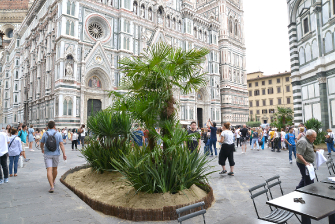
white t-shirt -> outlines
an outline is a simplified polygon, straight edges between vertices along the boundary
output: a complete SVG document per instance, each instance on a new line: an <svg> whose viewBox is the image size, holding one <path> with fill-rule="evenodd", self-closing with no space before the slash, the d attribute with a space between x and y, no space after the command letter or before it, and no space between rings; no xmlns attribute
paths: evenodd
<svg viewBox="0 0 335 224"><path fill-rule="evenodd" d="M85 128L82 128L83 132L81 133L81 137L85 137L85 132L86 134Z"/></svg>
<svg viewBox="0 0 335 224"><path fill-rule="evenodd" d="M78 134L76 133L72 133L72 141L78 140Z"/></svg>
<svg viewBox="0 0 335 224"><path fill-rule="evenodd" d="M236 137L236 138L240 138L239 132L240 134L240 129L238 129L235 131Z"/></svg>
<svg viewBox="0 0 335 224"><path fill-rule="evenodd" d="M264 130L263 132L263 136L268 136L268 134L267 130Z"/></svg>
<svg viewBox="0 0 335 224"><path fill-rule="evenodd" d="M7 152L8 154L8 145L9 139L6 133L2 132L0 132L0 156L2 156L6 154Z"/></svg>
<svg viewBox="0 0 335 224"><path fill-rule="evenodd" d="M234 140L233 134L230 130L226 130L222 132L221 135L222 137L223 135L224 139L223 144L228 144L230 145L234 143L234 142L233 138Z"/></svg>

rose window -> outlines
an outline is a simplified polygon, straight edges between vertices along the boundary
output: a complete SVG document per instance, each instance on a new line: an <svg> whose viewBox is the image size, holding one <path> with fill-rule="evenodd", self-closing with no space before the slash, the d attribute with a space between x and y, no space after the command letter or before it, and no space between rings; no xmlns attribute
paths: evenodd
<svg viewBox="0 0 335 224"><path fill-rule="evenodd" d="M103 35L104 34L103 29L101 25L97 23L91 23L90 25L89 23L88 30L89 34L94 38L97 39L101 38Z"/></svg>

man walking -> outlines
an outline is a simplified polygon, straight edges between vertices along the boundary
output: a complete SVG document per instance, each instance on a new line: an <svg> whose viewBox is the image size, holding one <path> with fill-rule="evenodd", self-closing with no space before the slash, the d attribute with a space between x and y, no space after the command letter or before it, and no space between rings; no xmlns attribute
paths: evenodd
<svg viewBox="0 0 335 224"><path fill-rule="evenodd" d="M245 124L244 124L242 129L240 130L241 136L240 138L241 144L242 153L246 153L248 140L247 137L248 135L250 138L250 133L248 129L247 129Z"/></svg>
<svg viewBox="0 0 335 224"><path fill-rule="evenodd" d="M0 184L7 183L8 183L8 167L7 163L8 147L9 139L6 133L2 132L0 132ZM2 172L3 170L3 174L2 176ZM3 180L3 176L4 174L4 178ZM1 169L2 167L2 171Z"/></svg>
<svg viewBox="0 0 335 224"><path fill-rule="evenodd" d="M210 129L210 136L209 145L211 156L213 156L213 151L214 148L215 156L217 156L217 150L216 146L217 138L217 131L216 124L215 122L211 123L213 122L209 119L207 123L207 128ZM212 145L213 146L213 150L212 147Z"/></svg>
<svg viewBox="0 0 335 224"><path fill-rule="evenodd" d="M187 145L188 149L192 152L196 151L199 152L201 145L201 138L200 134L197 130L197 126L195 121L192 121L191 123L190 130L186 131L188 132L188 135L195 134L188 140Z"/></svg>
<svg viewBox="0 0 335 224"><path fill-rule="evenodd" d="M306 132L306 136L301 137L297 143L297 165L300 171L302 177L300 182L296 189L306 186L310 184L314 183L314 180L311 180L309 175L307 174L306 173L306 166L312 165L314 161L316 156L315 155L315 151L313 147L313 142L315 141L316 137L317 136L315 131L310 129Z"/></svg>
<svg viewBox="0 0 335 224"><path fill-rule="evenodd" d="M27 130L27 126L24 124L23 124L21 129L22 130L18 132L18 136L21 140L22 148L22 154L25 160L25 162L29 162L27 161L31 160L26 158L25 149L27 138L28 133Z"/></svg>
<svg viewBox="0 0 335 224"><path fill-rule="evenodd" d="M49 121L48 126L49 130L45 132L41 140L40 146L41 146L42 153L44 154L44 158L45 164L47 171L47 176L50 186L49 194L54 192L54 186L57 174L57 169L59 161L60 151L59 147L60 148L61 148L63 155L64 162L66 160L65 149L62 141L62 137L60 133L57 132L54 121Z"/></svg>
<svg viewBox="0 0 335 224"><path fill-rule="evenodd" d="M292 163L292 150L296 159L296 140L297 142L295 135L293 133L293 129L291 126L289 129L289 133L287 133L285 137L285 141L288 145L289 153L289 161L291 165Z"/></svg>
<svg viewBox="0 0 335 224"><path fill-rule="evenodd" d="M240 147L241 145L240 139L241 137L240 128L239 126L235 132L237 141L236 139L236 146L237 148L240 142Z"/></svg>

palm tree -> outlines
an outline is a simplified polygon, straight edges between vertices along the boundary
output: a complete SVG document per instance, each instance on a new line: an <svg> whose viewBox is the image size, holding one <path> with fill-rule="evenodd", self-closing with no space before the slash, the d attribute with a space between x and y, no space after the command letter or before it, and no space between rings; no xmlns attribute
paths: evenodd
<svg viewBox="0 0 335 224"><path fill-rule="evenodd" d="M277 107L277 111L274 115L274 119L275 121L273 125L280 129L281 128L285 128L286 125L292 125L293 117L293 111L292 109L287 107L288 108L282 107Z"/></svg>
<svg viewBox="0 0 335 224"><path fill-rule="evenodd" d="M152 149L155 143L153 137L150 132L154 131L157 125L162 127L161 134L167 136L171 135L169 130L164 128L164 122L175 122L176 118L174 91L179 90L186 95L193 90L197 90L206 83L205 74L201 65L205 60L205 56L209 53L209 50L203 48L186 51L180 48L174 48L164 43L158 43L148 48L144 53L137 57L134 56L130 58L125 57L119 61L120 67L120 72L126 75L119 89L127 90L126 94L122 95L114 91L110 93L116 98L115 108L122 111L127 111L134 116L134 119L144 123L149 130L149 147Z"/></svg>

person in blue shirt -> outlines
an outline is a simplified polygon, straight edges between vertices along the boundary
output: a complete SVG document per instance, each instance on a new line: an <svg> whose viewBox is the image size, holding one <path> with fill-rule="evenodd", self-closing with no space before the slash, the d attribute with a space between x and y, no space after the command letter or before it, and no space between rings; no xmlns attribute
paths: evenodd
<svg viewBox="0 0 335 224"><path fill-rule="evenodd" d="M13 128L11 130L11 135L8 148L9 162L10 160L9 167L9 171L10 177L13 177L13 164L14 166L14 177L18 176L17 175L17 172L19 156L22 155L22 147L21 140L18 136L17 137L18 133L17 129Z"/></svg>
<svg viewBox="0 0 335 224"><path fill-rule="evenodd" d="M48 124L48 129L49 130L44 133L40 142L41 149L44 156L45 165L47 170L47 176L51 189L50 187L49 193L53 193L54 191L54 186L57 174L57 169L59 161L60 152L60 148L61 148L63 156L64 162L67 158L65 154L65 149L63 144L62 135L56 130L55 123L54 121L49 121ZM48 136L54 136L56 140L56 150L54 151L49 151L45 144L47 142Z"/></svg>
<svg viewBox="0 0 335 224"><path fill-rule="evenodd" d="M138 127L136 131L133 132L134 138L133 138L135 143L140 147L141 147L143 146L143 142L145 142L144 134L140 127Z"/></svg>
<svg viewBox="0 0 335 224"><path fill-rule="evenodd" d="M216 157L217 155L216 143L217 141L217 130L216 123L211 121L210 118L207 123L207 128L209 129L210 127L210 140L209 144L211 156L213 156L213 151L212 146L213 146L215 154Z"/></svg>
<svg viewBox="0 0 335 224"><path fill-rule="evenodd" d="M28 132L27 131L27 126L24 124L23 124L21 129L18 133L18 137L21 139L22 149L22 154L25 160L25 162L27 162L31 159L27 159L26 156L25 151L25 147L26 145Z"/></svg>
<svg viewBox="0 0 335 224"><path fill-rule="evenodd" d="M289 129L289 133L287 133L285 137L285 141L288 145L289 153L289 161L291 165L292 163L292 150L296 159L296 141L297 141L295 136L293 132L293 127L290 127Z"/></svg>

